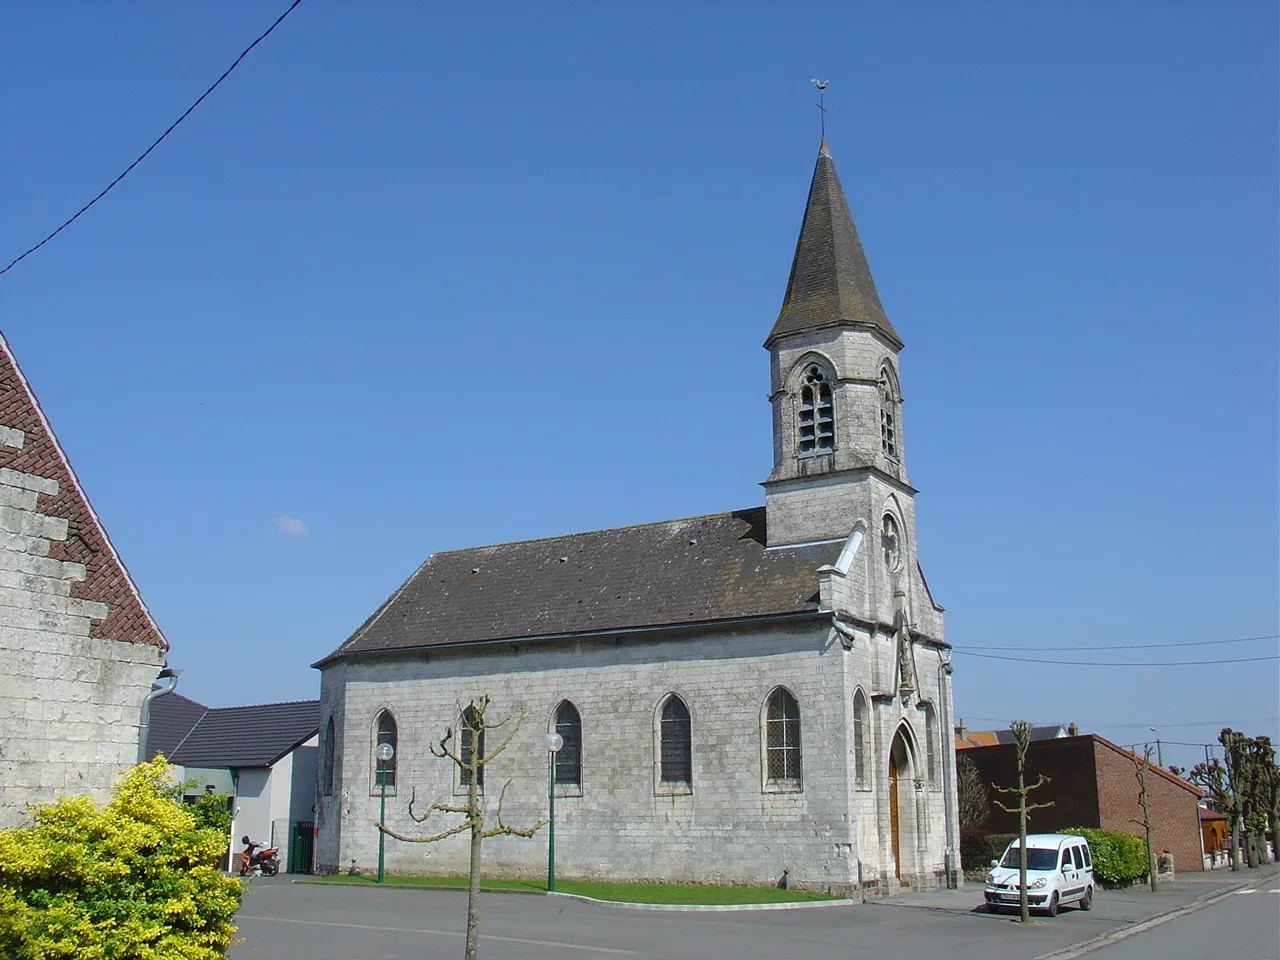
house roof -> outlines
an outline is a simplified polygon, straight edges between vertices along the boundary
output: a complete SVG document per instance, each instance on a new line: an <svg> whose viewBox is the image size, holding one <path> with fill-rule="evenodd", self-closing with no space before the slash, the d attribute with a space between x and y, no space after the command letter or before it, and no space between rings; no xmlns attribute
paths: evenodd
<svg viewBox="0 0 1280 960"><path fill-rule="evenodd" d="M980 731L966 730L963 737L956 733L955 744L957 749L964 749L1001 744L1010 744L1014 742L1011 731L1007 729L1002 730ZM1067 736L1065 728L1060 725L1044 725L1031 727L1031 741L1051 739Z"/></svg>
<svg viewBox="0 0 1280 960"><path fill-rule="evenodd" d="M185 766L227 768L270 766L318 733L320 717L319 700L299 701L211 709L178 694L168 694L154 699L148 737L148 746L152 755L162 752L169 761Z"/></svg>
<svg viewBox="0 0 1280 960"><path fill-rule="evenodd" d="M627 630L810 613L818 611L817 568L836 560L842 541L766 549L764 508L746 510L432 554L338 649L314 665L320 667L347 656L490 641L598 634Z"/></svg>
<svg viewBox="0 0 1280 960"><path fill-rule="evenodd" d="M150 645L166 650L170 647L144 602L135 582L118 554L41 407L36 394L22 372L5 337L0 332L0 424L7 428L0 444L0 481L38 492L37 511L68 522L69 532L65 540L49 543L48 558L85 564L84 581L72 584L71 596L107 604L107 618L89 622L90 637Z"/></svg>
<svg viewBox="0 0 1280 960"><path fill-rule="evenodd" d="M778 337L841 325L871 324L901 346L901 339L885 314L827 144L823 138L817 159L782 307L765 345L770 346Z"/></svg>

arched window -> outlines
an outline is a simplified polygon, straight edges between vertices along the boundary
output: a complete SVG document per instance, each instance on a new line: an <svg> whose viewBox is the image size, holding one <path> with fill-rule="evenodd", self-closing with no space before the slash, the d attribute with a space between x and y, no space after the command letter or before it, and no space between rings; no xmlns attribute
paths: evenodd
<svg viewBox="0 0 1280 960"><path fill-rule="evenodd" d="M380 791L379 787L389 795L393 795L395 791L398 755L394 755L390 761L384 762L376 758L376 747L384 743L388 744L394 749L398 749L397 726L395 719L389 710L383 709L376 718L374 743L375 749L372 791L376 796Z"/></svg>
<svg viewBox="0 0 1280 960"><path fill-rule="evenodd" d="M900 459L898 408L899 403L893 382L887 369L881 371L879 386L881 419L881 438L883 455L895 461Z"/></svg>
<svg viewBox="0 0 1280 960"><path fill-rule="evenodd" d="M660 779L665 784L691 785L692 764L691 759L691 720L689 710L681 698L673 694L666 699L661 712L660 729Z"/></svg>
<svg viewBox="0 0 1280 960"><path fill-rule="evenodd" d="M324 795L329 796L333 794L334 769L335 733L334 719L330 716L325 729L322 769L322 791Z"/></svg>
<svg viewBox="0 0 1280 960"><path fill-rule="evenodd" d="M926 768L927 782L932 786L936 786L938 782L938 751L939 745L936 712L931 702L925 700L923 704L925 724L926 754Z"/></svg>
<svg viewBox="0 0 1280 960"><path fill-rule="evenodd" d="M555 731L563 738L563 745L559 752L555 753L553 762L554 780L555 784L581 785L581 762L582 726L579 712L572 702L565 700L558 706L555 716Z"/></svg>
<svg viewBox="0 0 1280 960"><path fill-rule="evenodd" d="M460 769L460 782L463 787L471 784L473 775L477 787L483 788L484 780L485 732L473 708L469 706L463 711L460 741L461 750L459 755L464 765ZM478 764L473 771L470 766L473 762Z"/></svg>
<svg viewBox="0 0 1280 960"><path fill-rule="evenodd" d="M866 786L868 782L868 764L869 752L868 745L869 725L868 706L866 696L862 690L858 689L855 694L854 701L853 721L854 727L854 746L855 780L857 785Z"/></svg>
<svg viewBox="0 0 1280 960"><path fill-rule="evenodd" d="M778 688L769 696L766 714L766 754L767 780L771 785L799 788L801 780L801 743L800 714L798 704L793 695L784 688Z"/></svg>
<svg viewBox="0 0 1280 960"><path fill-rule="evenodd" d="M799 456L806 457L833 452L835 444L835 422L832 389L825 372L816 364L810 364L805 372L800 391L799 424Z"/></svg>

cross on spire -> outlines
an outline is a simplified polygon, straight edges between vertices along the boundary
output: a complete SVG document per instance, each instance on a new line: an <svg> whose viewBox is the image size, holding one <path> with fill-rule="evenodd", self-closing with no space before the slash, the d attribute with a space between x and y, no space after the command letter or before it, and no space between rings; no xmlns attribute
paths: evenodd
<svg viewBox="0 0 1280 960"><path fill-rule="evenodd" d="M817 106L820 112L820 130L822 139L825 140L825 116L827 112L824 105L825 91L830 81L814 78L810 81L819 91L820 98Z"/></svg>

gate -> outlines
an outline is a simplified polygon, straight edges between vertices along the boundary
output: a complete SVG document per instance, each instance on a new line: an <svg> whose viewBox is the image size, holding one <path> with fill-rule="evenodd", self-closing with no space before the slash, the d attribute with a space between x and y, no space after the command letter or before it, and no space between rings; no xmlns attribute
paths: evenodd
<svg viewBox="0 0 1280 960"><path fill-rule="evenodd" d="M292 824L290 848L288 863L288 872L296 874L310 874L313 870L313 861L315 826L314 822L296 822Z"/></svg>

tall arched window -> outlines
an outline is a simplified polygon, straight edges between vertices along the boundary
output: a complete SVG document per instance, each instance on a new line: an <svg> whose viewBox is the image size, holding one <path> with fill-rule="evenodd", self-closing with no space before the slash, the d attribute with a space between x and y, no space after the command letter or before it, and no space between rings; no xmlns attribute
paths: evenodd
<svg viewBox="0 0 1280 960"><path fill-rule="evenodd" d="M326 724L324 739L322 769L322 793L329 797L333 792L334 772L335 730L334 720L331 716Z"/></svg>
<svg viewBox="0 0 1280 960"><path fill-rule="evenodd" d="M660 727L660 779L665 784L691 785L692 764L691 759L691 720L688 708L680 697L673 694L666 699L661 712Z"/></svg>
<svg viewBox="0 0 1280 960"><path fill-rule="evenodd" d="M936 716L936 712L931 702L925 701L923 705L925 722L926 756L926 774L929 785L936 786L938 782L938 757L939 741Z"/></svg>
<svg viewBox="0 0 1280 960"><path fill-rule="evenodd" d="M580 714L572 702L565 700L558 706L555 716L555 730L563 739L562 749L553 755L554 783L581 786L581 762L582 730Z"/></svg>
<svg viewBox="0 0 1280 960"><path fill-rule="evenodd" d="M806 457L833 452L835 443L835 422L832 389L825 372L816 364L810 364L805 372L800 389L799 425L799 456Z"/></svg>
<svg viewBox="0 0 1280 960"><path fill-rule="evenodd" d="M396 769L399 755L394 755L390 761L383 762L376 758L376 747L384 743L388 744L394 749L398 749L397 726L395 719L389 710L383 709L376 718L374 744L375 750L372 788L372 793L379 794L380 788L390 795L394 794L396 783Z"/></svg>
<svg viewBox="0 0 1280 960"><path fill-rule="evenodd" d="M485 733L473 708L469 706L463 711L460 741L461 750L459 756L465 766L460 767L460 784L467 787L472 782L473 772L476 786L480 788L484 787L484 765L482 761L485 755ZM474 771L468 767L474 762L478 763Z"/></svg>
<svg viewBox="0 0 1280 960"><path fill-rule="evenodd" d="M767 779L770 785L798 789L801 783L801 742L800 713L797 701L791 693L783 688L778 688L769 696L766 713L766 757Z"/></svg>
<svg viewBox="0 0 1280 960"><path fill-rule="evenodd" d="M869 722L867 699L863 691L859 688L855 694L853 707L855 780L857 785L866 786L868 782L868 766L869 750L868 746Z"/></svg>
<svg viewBox="0 0 1280 960"><path fill-rule="evenodd" d="M898 408L899 403L893 381L887 369L881 371L879 386L881 417L881 430L882 452L885 457L896 461L900 459Z"/></svg>

